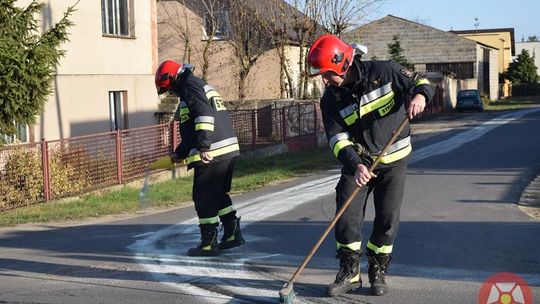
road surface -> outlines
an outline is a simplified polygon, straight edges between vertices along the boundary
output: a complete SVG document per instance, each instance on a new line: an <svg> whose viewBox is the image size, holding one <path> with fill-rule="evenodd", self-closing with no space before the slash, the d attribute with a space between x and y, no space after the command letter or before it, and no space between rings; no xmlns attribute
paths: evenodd
<svg viewBox="0 0 540 304"><path fill-rule="evenodd" d="M0 231L0 303L276 303L279 289L289 278L326 227L334 212L334 189L340 170L334 169L249 193L234 198L242 223L247 245L215 258L190 258L184 252L199 240L197 220L192 207L132 218L74 225L58 224L21 226ZM332 282L338 268L332 234L323 244L295 285L299 303L475 303L484 280L497 272L509 272L517 274L527 281L537 304L540 298L539 221L523 212L516 204L524 188L540 171L540 108L519 111L452 114L414 124L414 157L410 163L399 231L388 276L391 292L385 297L369 297L367 287L338 298L325 297L325 286ZM373 209L369 201L363 236L367 239L372 225ZM362 279L367 282L365 257L362 261Z"/></svg>

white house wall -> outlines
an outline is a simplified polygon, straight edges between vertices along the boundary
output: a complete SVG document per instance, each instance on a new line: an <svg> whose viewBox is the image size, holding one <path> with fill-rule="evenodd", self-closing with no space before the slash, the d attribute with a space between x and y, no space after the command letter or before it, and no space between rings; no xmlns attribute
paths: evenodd
<svg viewBox="0 0 540 304"><path fill-rule="evenodd" d="M134 38L105 37L102 33L101 1L80 1L70 18L75 25L68 29L70 41L65 43L60 47L67 52L59 63L54 81L55 89L45 106L45 110L34 129L36 140L43 138L55 139L110 131L109 91L127 91L127 108L129 127L145 126L156 123L154 113L157 108L158 100L154 85L154 73L157 63L157 44L156 5L154 0L133 0L134 18ZM60 20L68 7L76 2L75 0L48 0L42 20L42 28L47 28ZM30 0L20 0L18 4L26 6Z"/></svg>

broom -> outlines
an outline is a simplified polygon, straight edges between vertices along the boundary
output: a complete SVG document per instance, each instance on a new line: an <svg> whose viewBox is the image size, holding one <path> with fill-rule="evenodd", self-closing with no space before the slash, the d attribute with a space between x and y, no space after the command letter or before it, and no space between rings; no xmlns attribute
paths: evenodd
<svg viewBox="0 0 540 304"><path fill-rule="evenodd" d="M280 303L292 304L296 295L293 288L293 285L297 278L304 269L313 256L336 223L354 198L358 193L361 188L360 186L355 188L355 189L347 199L343 205L338 211L322 235L318 240L304 260L298 267L292 276L279 292L279 299ZM386 145L368 169L371 174L373 171L380 162L383 156L396 139L408 122L407 116L400 125Z"/></svg>

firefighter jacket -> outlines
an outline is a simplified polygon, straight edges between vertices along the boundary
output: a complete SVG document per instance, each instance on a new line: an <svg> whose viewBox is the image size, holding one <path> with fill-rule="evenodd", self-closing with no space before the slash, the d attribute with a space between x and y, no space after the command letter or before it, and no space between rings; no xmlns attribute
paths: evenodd
<svg viewBox="0 0 540 304"><path fill-rule="evenodd" d="M180 134L182 139L175 152L181 159L187 159L188 169L198 166L204 165L200 157L199 152L209 152L215 161L231 158L239 155L239 144L229 115L225 107L222 99L215 89L202 80L193 75L190 71L184 71L173 84L172 89L173 93L181 99L174 118L180 120Z"/></svg>
<svg viewBox="0 0 540 304"><path fill-rule="evenodd" d="M354 59L350 77L354 77L354 81L346 86L338 87L329 86L321 99L321 109L326 135L330 146L334 154L342 164L344 171L353 174L358 164L370 165L391 138L394 132L406 116L405 101L407 95L412 96L419 94L424 95L428 104L434 95L434 90L427 79L404 68L394 61L361 61L358 56ZM407 125L389 149L381 159L381 166L392 166L392 163L405 158L411 153L410 129Z"/></svg>

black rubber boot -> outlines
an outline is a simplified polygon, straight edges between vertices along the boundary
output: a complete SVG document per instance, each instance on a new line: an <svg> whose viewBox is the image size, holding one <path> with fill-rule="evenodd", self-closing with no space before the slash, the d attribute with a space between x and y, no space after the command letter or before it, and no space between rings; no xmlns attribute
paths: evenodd
<svg viewBox="0 0 540 304"><path fill-rule="evenodd" d="M391 259L391 256L387 254L380 254L376 255L368 255L369 262L368 263L368 275L371 286L371 295L381 296L386 294L388 290L388 287L385 281L385 275Z"/></svg>
<svg viewBox="0 0 540 304"><path fill-rule="evenodd" d="M187 252L188 256L215 256L219 255L219 249L217 245L217 224L199 224L201 235L201 241L195 248L190 248Z"/></svg>
<svg viewBox="0 0 540 304"><path fill-rule="evenodd" d="M360 261L361 253L351 250L345 248L341 248L337 250L336 258L339 258L340 262L340 268L337 274L334 282L327 287L327 291L328 295L332 297L346 293L351 290L353 290L361 287L362 283L360 275Z"/></svg>
<svg viewBox="0 0 540 304"><path fill-rule="evenodd" d="M236 247L244 245L245 241L242 235L239 222L240 222L240 218L233 219L235 220L227 221L223 222L224 233L218 245L219 249L224 250L230 249Z"/></svg>

